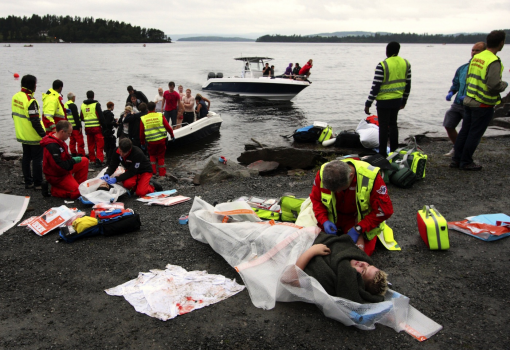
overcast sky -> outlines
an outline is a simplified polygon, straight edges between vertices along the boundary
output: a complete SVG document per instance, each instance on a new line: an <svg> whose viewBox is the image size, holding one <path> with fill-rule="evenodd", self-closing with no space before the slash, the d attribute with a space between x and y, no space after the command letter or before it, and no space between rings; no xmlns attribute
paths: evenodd
<svg viewBox="0 0 510 350"><path fill-rule="evenodd" d="M86 0L63 1L59 0L18 0L16 1L4 1L0 9L0 17L11 15L24 16L52 14L111 19L130 23L138 26L163 30L168 36L183 34L226 34L234 36L243 36L243 34L310 34L340 31L366 31L432 33L488 32L494 29L510 29L510 0L430 0L426 1L406 0L338 0L334 1L288 0L239 0L235 1L217 0Z"/></svg>

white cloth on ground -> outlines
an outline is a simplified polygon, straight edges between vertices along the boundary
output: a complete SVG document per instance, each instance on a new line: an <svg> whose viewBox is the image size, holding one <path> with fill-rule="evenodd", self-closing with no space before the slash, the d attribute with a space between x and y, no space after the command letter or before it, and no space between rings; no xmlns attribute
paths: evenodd
<svg viewBox="0 0 510 350"><path fill-rule="evenodd" d="M168 264L165 270L152 270L146 273L140 272L138 278L129 281L116 287L105 290L107 294L115 296L122 296L134 307L136 311L165 321L190 312L218 302L236 294L244 289L245 287L221 275L208 274L204 271L188 271L179 266Z"/></svg>

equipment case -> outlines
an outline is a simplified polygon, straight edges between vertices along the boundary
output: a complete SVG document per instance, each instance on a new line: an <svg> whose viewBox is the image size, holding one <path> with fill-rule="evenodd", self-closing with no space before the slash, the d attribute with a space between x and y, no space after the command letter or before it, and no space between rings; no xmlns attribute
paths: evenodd
<svg viewBox="0 0 510 350"><path fill-rule="evenodd" d="M419 210L417 213L417 223L420 234L426 245L432 250L447 250L450 248L448 231L448 225L446 220L433 205L428 206L424 206L423 210Z"/></svg>

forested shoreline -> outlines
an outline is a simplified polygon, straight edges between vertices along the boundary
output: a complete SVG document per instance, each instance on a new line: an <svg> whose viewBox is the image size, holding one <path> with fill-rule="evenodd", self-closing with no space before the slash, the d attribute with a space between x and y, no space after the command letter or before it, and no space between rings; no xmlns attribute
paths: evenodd
<svg viewBox="0 0 510 350"><path fill-rule="evenodd" d="M488 33L464 34L454 35L434 34L398 33L381 34L377 33L373 35L347 36L343 37L333 36L324 36L278 35L265 35L257 38L256 42L292 42L315 43L387 43L392 41L396 41L400 43L406 43L441 44L445 43L454 44L468 44L480 41L485 41L486 37ZM505 29L506 34L510 36L510 29Z"/></svg>
<svg viewBox="0 0 510 350"><path fill-rule="evenodd" d="M32 43L39 42L58 42L61 40L65 42L86 43L167 43L171 42L171 38L166 36L164 32L160 30L152 28L142 28L138 26L134 26L128 23L104 19L95 19L92 17L79 17L47 15L41 16L34 14L30 17L9 16L0 18L0 42L28 42Z"/></svg>

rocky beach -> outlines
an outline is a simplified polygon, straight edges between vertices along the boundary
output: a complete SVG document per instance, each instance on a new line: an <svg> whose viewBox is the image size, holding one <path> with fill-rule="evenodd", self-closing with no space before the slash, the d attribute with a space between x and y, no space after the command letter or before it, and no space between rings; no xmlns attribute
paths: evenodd
<svg viewBox="0 0 510 350"><path fill-rule="evenodd" d="M387 272L393 289L409 297L414 307L444 327L439 333L422 343L407 335L379 325L373 331L361 331L329 319L315 306L302 303L278 303L274 309L266 311L253 306L246 290L221 302L165 322L136 312L124 298L109 296L103 291L137 277L139 272L163 268L168 264L178 265L188 270L202 270L242 281L236 271L208 246L192 239L187 225L178 224L178 218L190 210L192 201L169 207L151 207L126 196L119 199L140 214L142 225L141 231L112 237L95 236L67 244L59 241L56 231L41 237L16 225L0 237L0 349L269 349L277 348L332 349L507 349L510 342L507 325L510 313L509 280L506 275L510 266L508 238L488 243L450 229L450 251L430 251L421 239L416 225L416 211L431 203L451 222L479 214L508 213L510 202L507 185L510 181L509 136L483 138L474 159L485 167L480 173L448 168L449 158L443 156L452 146L443 139L419 138L420 146L429 157L425 178L407 190L388 185L395 212L389 222L403 251L391 252L379 246L373 256L376 265ZM271 176L252 176L193 185L190 175L182 174L177 184L169 179L161 182L165 189L177 189L178 194L190 197L198 196L210 203L232 200L244 195L275 198L289 191L300 197L308 197L317 168L302 171L280 172ZM24 189L19 161L14 157L0 160L0 192L32 197L23 219L40 214L51 207L63 205L64 199L43 197L40 192ZM73 206L90 213L90 208L74 200Z"/></svg>

